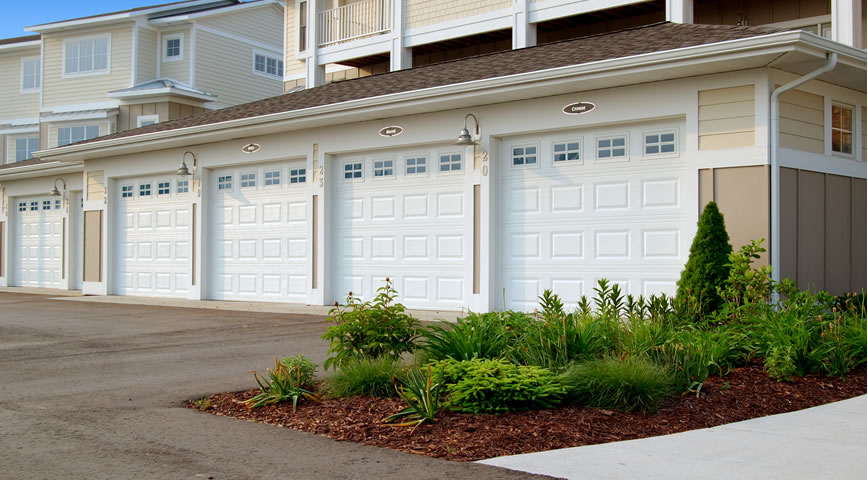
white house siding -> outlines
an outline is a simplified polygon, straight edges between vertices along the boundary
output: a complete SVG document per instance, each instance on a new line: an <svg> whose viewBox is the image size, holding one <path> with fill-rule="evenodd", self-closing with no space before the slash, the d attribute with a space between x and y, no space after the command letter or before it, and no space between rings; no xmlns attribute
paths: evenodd
<svg viewBox="0 0 868 480"><path fill-rule="evenodd" d="M129 87L131 82L131 56L132 24L110 28L94 29L67 33L47 34L43 36L44 48L43 107L49 107L109 101L106 92ZM111 61L109 65L109 73L96 75L80 76L63 78L63 40L96 35L110 33Z"/></svg>
<svg viewBox="0 0 868 480"><path fill-rule="evenodd" d="M271 78L253 74L253 57L256 47L245 45L222 36L199 30L197 34L197 53L196 57L197 73L196 87L216 95L216 103L225 106L248 102L256 99L279 95L283 92L282 78L276 77ZM282 58L281 52L264 51L278 58Z"/></svg>
<svg viewBox="0 0 868 480"><path fill-rule="evenodd" d="M27 57L38 57L40 53L39 46L22 50L18 50L14 53L0 54L0 100L0 125L5 120L21 118L33 118L38 117L39 107L39 92L29 93L21 93L21 59Z"/></svg>
<svg viewBox="0 0 868 480"><path fill-rule="evenodd" d="M157 41L158 33L153 30L145 28L138 28L138 42L136 76L136 83L142 83L156 78L157 68Z"/></svg>
<svg viewBox="0 0 868 480"><path fill-rule="evenodd" d="M201 19L197 24L253 40L260 43L271 45L275 48L282 50L279 40L283 35L283 9L275 5L270 5L266 7L252 8Z"/></svg>
<svg viewBox="0 0 868 480"><path fill-rule="evenodd" d="M190 28L176 29L162 31L159 49L160 77L173 79L181 82L190 83ZM181 34L183 35L182 43L183 59L174 61L166 61L163 57L163 51L165 48L165 38L170 35Z"/></svg>

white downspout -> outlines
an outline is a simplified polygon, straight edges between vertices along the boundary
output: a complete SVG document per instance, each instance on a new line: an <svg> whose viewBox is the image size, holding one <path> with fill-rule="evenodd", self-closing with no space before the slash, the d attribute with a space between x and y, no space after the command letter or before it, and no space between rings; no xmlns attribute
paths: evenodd
<svg viewBox="0 0 868 480"><path fill-rule="evenodd" d="M781 243L780 224L780 171L777 157L780 133L779 128L779 99L780 95L809 81L831 70L837 65L838 53L828 52L826 64L816 70L783 85L774 90L771 95L770 116L770 130L769 153L771 173L771 237L770 246L771 252L772 280L778 283L781 279L780 271L781 265L780 247Z"/></svg>

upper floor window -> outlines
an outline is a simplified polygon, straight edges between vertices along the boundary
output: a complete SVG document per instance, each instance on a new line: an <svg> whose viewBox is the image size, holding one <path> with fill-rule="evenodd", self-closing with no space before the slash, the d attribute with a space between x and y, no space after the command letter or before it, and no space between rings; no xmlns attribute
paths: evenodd
<svg viewBox="0 0 868 480"><path fill-rule="evenodd" d="M158 123L159 121L159 115L142 115L137 117L137 127L142 127Z"/></svg>
<svg viewBox="0 0 868 480"><path fill-rule="evenodd" d="M179 33L177 34L167 35L163 37L164 41L163 62L183 60L183 34Z"/></svg>
<svg viewBox="0 0 868 480"><path fill-rule="evenodd" d="M103 36L81 39L73 39L64 41L64 74L69 75L109 72L109 42L110 36Z"/></svg>
<svg viewBox="0 0 868 480"><path fill-rule="evenodd" d="M21 91L23 92L38 91L41 85L41 65L39 57L29 57L21 59Z"/></svg>
<svg viewBox="0 0 868 480"><path fill-rule="evenodd" d="M62 127L57 129L58 135L58 146L62 146L98 137L99 135L99 125L87 125L85 126Z"/></svg>
<svg viewBox="0 0 868 480"><path fill-rule="evenodd" d="M307 1L300 1L298 5L298 51L301 52L306 51L307 47Z"/></svg>
<svg viewBox="0 0 868 480"><path fill-rule="evenodd" d="M853 109L842 105L832 104L832 151L836 153L841 153L851 155L853 152Z"/></svg>
<svg viewBox="0 0 868 480"><path fill-rule="evenodd" d="M38 137L17 138L15 141L16 150L15 159L16 162L26 160L32 158L34 152L38 150L39 145L39 141Z"/></svg>
<svg viewBox="0 0 868 480"><path fill-rule="evenodd" d="M273 76L282 79L284 72L284 62L278 57L256 52L254 54L254 73L259 74Z"/></svg>

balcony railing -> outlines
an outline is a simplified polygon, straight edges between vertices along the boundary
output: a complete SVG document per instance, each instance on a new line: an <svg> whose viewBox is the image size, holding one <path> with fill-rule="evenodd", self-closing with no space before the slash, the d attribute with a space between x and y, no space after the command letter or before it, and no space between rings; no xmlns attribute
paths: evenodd
<svg viewBox="0 0 868 480"><path fill-rule="evenodd" d="M326 46L380 34L390 31L391 25L391 0L364 0L329 10L319 12L319 46Z"/></svg>

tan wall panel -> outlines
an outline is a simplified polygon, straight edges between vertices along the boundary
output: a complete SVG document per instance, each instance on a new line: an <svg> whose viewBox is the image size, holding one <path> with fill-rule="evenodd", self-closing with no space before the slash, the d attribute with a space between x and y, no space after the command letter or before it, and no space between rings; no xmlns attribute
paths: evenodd
<svg viewBox="0 0 868 480"><path fill-rule="evenodd" d="M800 288L814 290L821 290L825 288L824 276L825 270L824 265L825 257L822 253L825 249L825 206L825 174L801 170L799 173L798 192L799 217L798 230L798 284Z"/></svg>
<svg viewBox="0 0 868 480"><path fill-rule="evenodd" d="M824 125L824 113L823 109L815 109L782 101L779 104L780 114L781 118L794 119L821 126Z"/></svg>
<svg viewBox="0 0 868 480"><path fill-rule="evenodd" d="M83 278L85 282L101 282L102 240L102 226L103 210L84 211L84 257L83 261L84 267Z"/></svg>
<svg viewBox="0 0 868 480"><path fill-rule="evenodd" d="M824 154L824 143L822 139L819 140L780 132L780 147L820 154Z"/></svg>
<svg viewBox="0 0 868 480"><path fill-rule="evenodd" d="M713 170L709 169L701 169L699 172L699 199L698 212L701 213L705 206L710 202L714 200Z"/></svg>
<svg viewBox="0 0 868 480"><path fill-rule="evenodd" d="M851 269L850 292L858 292L868 287L866 283L868 256L868 233L866 233L866 219L868 215L866 211L866 202L868 202L868 194L866 194L866 179L852 178L851 183L851 253Z"/></svg>
<svg viewBox="0 0 868 480"><path fill-rule="evenodd" d="M798 90L790 90L780 95L780 101L783 102L797 105L816 110L824 110L824 100L822 96L808 93ZM776 85L777 88L780 85Z"/></svg>
<svg viewBox="0 0 868 480"><path fill-rule="evenodd" d="M273 96L283 94L282 78L256 75L252 72L253 50L249 45L204 31L197 31L196 60L197 66L196 87L217 96L217 102L223 105L234 105ZM282 57L280 52L262 51L278 58ZM277 34L274 44L279 41L281 34Z"/></svg>
<svg viewBox="0 0 868 480"><path fill-rule="evenodd" d="M744 101L754 101L754 85L739 86L699 91L699 106Z"/></svg>
<svg viewBox="0 0 868 480"><path fill-rule="evenodd" d="M130 107L129 105L120 105L118 114L117 119L117 128L118 132L127 130L129 129Z"/></svg>
<svg viewBox="0 0 868 480"><path fill-rule="evenodd" d="M157 32L143 28L138 28L138 39L136 79L137 84L152 80L156 78L157 55L158 55L157 44Z"/></svg>
<svg viewBox="0 0 868 480"><path fill-rule="evenodd" d="M727 229L733 249L736 250L753 240L765 239L763 246L768 250L770 237L769 226L769 183L768 168L764 166L742 167L714 169L714 183L715 199L724 215ZM760 265L768 264L768 251L756 262Z"/></svg>
<svg viewBox="0 0 868 480"><path fill-rule="evenodd" d="M851 217L850 178L836 175L826 175L825 196L825 269L824 274L825 290L834 295L842 295L848 292L850 287Z"/></svg>
<svg viewBox="0 0 868 480"><path fill-rule="evenodd" d="M17 53L0 54L0 99L2 99L2 111L0 111L0 118L35 118L39 116L40 96L38 90L30 93L21 93L21 58L39 57L41 49L37 46L23 50Z"/></svg>
<svg viewBox="0 0 868 480"><path fill-rule="evenodd" d="M740 117L707 120L699 121L699 134L702 135L732 133L749 131L753 133L754 125L754 116Z"/></svg>
<svg viewBox="0 0 868 480"><path fill-rule="evenodd" d="M754 139L755 135L753 131L748 132L734 133L729 134L711 135L700 136L699 141L699 150L724 149L742 147L754 145Z"/></svg>
<svg viewBox="0 0 868 480"><path fill-rule="evenodd" d="M781 224L780 239L780 246L781 278L789 278L796 282L798 275L798 169L781 168L780 175Z"/></svg>
<svg viewBox="0 0 868 480"><path fill-rule="evenodd" d="M699 91L698 95L699 105L699 150L722 149L754 145L755 113L754 115L755 98L753 85L731 87Z"/></svg>
<svg viewBox="0 0 868 480"><path fill-rule="evenodd" d="M699 121L726 118L753 116L755 113L753 100L748 100L729 103L703 105L699 107Z"/></svg>
<svg viewBox="0 0 868 480"><path fill-rule="evenodd" d="M481 185L473 185L473 206L474 210L473 225L473 267L472 290L474 294L480 294L481 276Z"/></svg>
<svg viewBox="0 0 868 480"><path fill-rule="evenodd" d="M823 125L818 125L811 123L785 118L780 118L780 124L781 132L796 136L804 137L823 141L824 137L824 129Z"/></svg>
<svg viewBox="0 0 868 480"><path fill-rule="evenodd" d="M168 107L169 102L160 102L155 104L156 114L159 115L159 122L167 121L169 118L169 105Z"/></svg>
<svg viewBox="0 0 868 480"><path fill-rule="evenodd" d="M92 171L87 173L87 200L92 201L105 201L104 171Z"/></svg>

